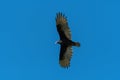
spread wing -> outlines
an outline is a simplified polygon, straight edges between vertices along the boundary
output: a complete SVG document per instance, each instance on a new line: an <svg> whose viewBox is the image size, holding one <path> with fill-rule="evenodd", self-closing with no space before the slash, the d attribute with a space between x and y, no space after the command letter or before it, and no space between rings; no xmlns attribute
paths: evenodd
<svg viewBox="0 0 120 80"><path fill-rule="evenodd" d="M60 54L59 58L59 62L62 67L67 68L70 66L70 62L72 54L72 46L69 46L61 45Z"/></svg>
<svg viewBox="0 0 120 80"><path fill-rule="evenodd" d="M67 38L71 40L71 32L68 26L68 23L66 17L61 13L57 13L56 22L57 30L60 36L61 41L63 38Z"/></svg>

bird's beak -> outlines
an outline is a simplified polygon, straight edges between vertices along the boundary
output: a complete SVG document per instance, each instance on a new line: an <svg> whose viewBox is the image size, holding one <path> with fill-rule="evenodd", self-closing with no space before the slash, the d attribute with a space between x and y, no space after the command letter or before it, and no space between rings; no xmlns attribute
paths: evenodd
<svg viewBox="0 0 120 80"><path fill-rule="evenodd" d="M54 43L57 44L59 42L57 41Z"/></svg>

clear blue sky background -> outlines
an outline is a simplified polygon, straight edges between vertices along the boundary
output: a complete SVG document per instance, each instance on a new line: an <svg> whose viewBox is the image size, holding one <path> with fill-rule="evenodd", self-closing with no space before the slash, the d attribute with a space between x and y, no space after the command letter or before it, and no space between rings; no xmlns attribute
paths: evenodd
<svg viewBox="0 0 120 80"><path fill-rule="evenodd" d="M1 0L0 3L0 80L120 80L120 23L120 0ZM72 33L72 37L74 41L79 41L81 44L81 48L73 47L74 53L71 62L71 67L68 69L61 68L58 62L59 52L60 45L53 44L56 41L60 39L56 30L55 17L57 12L59 11L64 13L68 18L69 25L71 29Z"/></svg>

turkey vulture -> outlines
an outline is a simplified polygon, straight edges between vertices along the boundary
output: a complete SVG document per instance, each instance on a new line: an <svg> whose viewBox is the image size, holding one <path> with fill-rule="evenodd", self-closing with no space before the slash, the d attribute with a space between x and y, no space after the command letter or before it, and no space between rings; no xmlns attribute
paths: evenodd
<svg viewBox="0 0 120 80"><path fill-rule="evenodd" d="M71 40L71 32L68 26L67 18L66 18L64 14L63 16L63 14L59 12L58 14L57 12L56 21L56 25L58 33L59 33L60 39L60 40L56 42L59 44L60 44L61 49L60 47L59 63L62 67L67 68L70 66L70 61L72 54L72 46L75 46L80 47L80 43L79 42L75 42Z"/></svg>

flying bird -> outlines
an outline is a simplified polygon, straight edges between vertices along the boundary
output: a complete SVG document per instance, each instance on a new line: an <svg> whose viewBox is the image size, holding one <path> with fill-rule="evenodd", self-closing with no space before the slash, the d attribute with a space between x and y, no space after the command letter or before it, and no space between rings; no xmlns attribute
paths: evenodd
<svg viewBox="0 0 120 80"><path fill-rule="evenodd" d="M56 25L57 29L60 39L60 40L55 43L61 44L60 45L60 51L59 60L59 64L62 66L60 67L68 68L70 66L70 62L72 54L72 46L75 46L80 47L80 43L79 42L75 42L71 40L71 32L69 27L68 24L66 16L59 12L58 14L57 12L56 19Z"/></svg>

